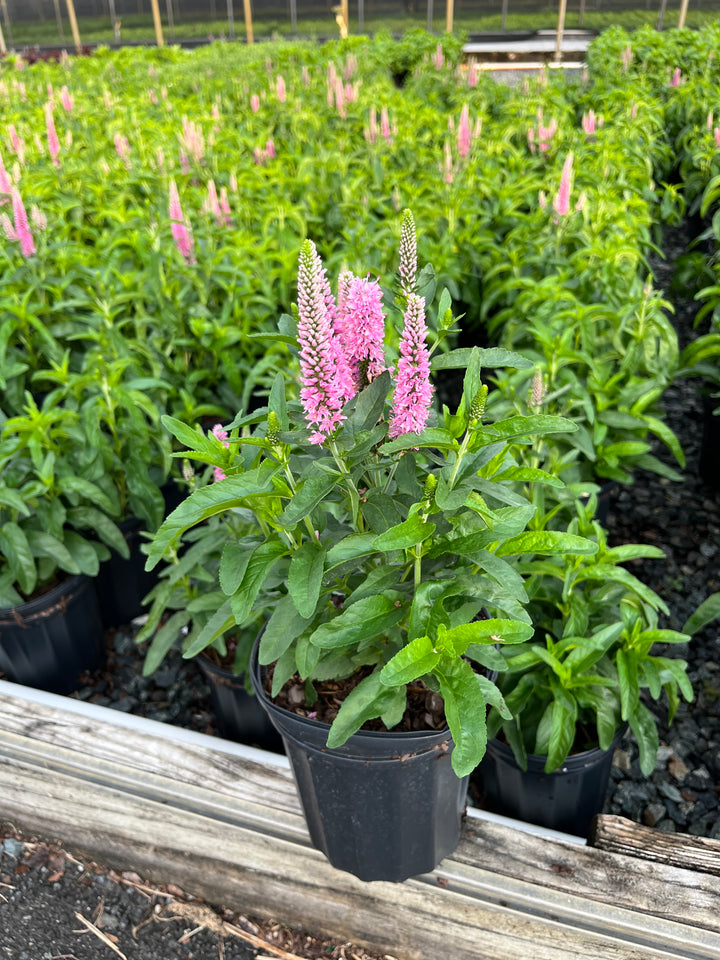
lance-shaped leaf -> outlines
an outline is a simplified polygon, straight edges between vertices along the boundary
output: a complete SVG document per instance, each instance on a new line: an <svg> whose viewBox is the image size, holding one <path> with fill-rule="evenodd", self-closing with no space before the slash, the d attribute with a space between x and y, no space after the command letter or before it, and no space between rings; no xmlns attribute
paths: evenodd
<svg viewBox="0 0 720 960"><path fill-rule="evenodd" d="M288 590L296 608L301 617L308 619L314 614L318 601L322 584L326 551L320 544L306 541L292 556L288 574Z"/></svg>
<svg viewBox="0 0 720 960"><path fill-rule="evenodd" d="M330 729L327 741L328 748L339 747L367 721L381 716L389 711L394 714L398 699L396 690L382 684L380 680L379 672L375 671L359 683L344 700Z"/></svg>
<svg viewBox="0 0 720 960"><path fill-rule="evenodd" d="M439 681L440 693L443 698L446 718L455 744L452 755L452 766L457 776L462 778L470 774L478 764L484 755L487 742L486 705L482 690L477 681L477 677L469 663L463 660L451 660L444 658L441 667L436 669L436 675Z"/></svg>
<svg viewBox="0 0 720 960"><path fill-rule="evenodd" d="M598 544L584 537L559 531L544 531L528 531L509 538L502 543L495 552L499 556L524 555L540 554L545 555L595 555L598 551Z"/></svg>
<svg viewBox="0 0 720 960"><path fill-rule="evenodd" d="M375 597L368 597L351 605L338 616L320 625L310 637L310 642L319 647L328 649L344 647L365 640L379 637L398 623L402 618L405 612L399 601L382 594Z"/></svg>
<svg viewBox="0 0 720 960"><path fill-rule="evenodd" d="M248 617L259 592L270 570L280 557L288 553L288 549L279 541L268 541L258 545L249 561L242 581L237 591L231 598L231 605L236 624L242 626Z"/></svg>
<svg viewBox="0 0 720 960"><path fill-rule="evenodd" d="M432 522L423 521L419 514L414 514L402 523L395 525L376 537L373 542L373 548L385 552L411 548L429 538L435 530L435 526Z"/></svg>
<svg viewBox="0 0 720 960"><path fill-rule="evenodd" d="M312 474L306 478L295 495L287 505L278 519L283 526L293 526L310 514L333 490L337 484L337 478L326 474Z"/></svg>
<svg viewBox="0 0 720 960"><path fill-rule="evenodd" d="M191 527L231 508L247 506L247 498L255 495L272 492L272 476L278 469L277 465L269 461L264 461L258 468L237 476L230 477L206 487L196 490L167 517L151 541L145 570L153 569L168 549L176 545L185 531Z"/></svg>
<svg viewBox="0 0 720 960"><path fill-rule="evenodd" d="M435 649L432 641L427 635L415 639L400 650L385 664L380 672L381 683L391 686L405 685L420 677L432 672L439 662L442 656L441 652Z"/></svg>

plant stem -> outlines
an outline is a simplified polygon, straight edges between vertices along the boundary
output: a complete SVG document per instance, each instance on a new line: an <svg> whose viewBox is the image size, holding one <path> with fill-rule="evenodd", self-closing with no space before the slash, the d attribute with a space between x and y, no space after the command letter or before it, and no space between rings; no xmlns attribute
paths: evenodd
<svg viewBox="0 0 720 960"><path fill-rule="evenodd" d="M342 459L335 440L329 440L328 445L329 449L341 473L350 498L351 508L353 519L353 525L358 532L362 532L363 527L362 516L359 509L360 499L359 493L345 463Z"/></svg>

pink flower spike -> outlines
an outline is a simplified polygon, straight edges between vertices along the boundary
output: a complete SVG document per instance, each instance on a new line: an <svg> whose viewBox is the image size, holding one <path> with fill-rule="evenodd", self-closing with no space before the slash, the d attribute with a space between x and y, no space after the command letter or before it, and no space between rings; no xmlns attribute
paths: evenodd
<svg viewBox="0 0 720 960"><path fill-rule="evenodd" d="M46 126L48 146L48 150L52 161L55 166L59 167L59 163L60 145L54 122L53 110L53 106L52 102L47 102L44 107L46 122Z"/></svg>
<svg viewBox="0 0 720 960"><path fill-rule="evenodd" d="M220 191L220 197L219 199L220 209L224 225L229 227L231 220L231 209L229 204L227 188L223 186Z"/></svg>
<svg viewBox="0 0 720 960"><path fill-rule="evenodd" d="M60 99L61 104L66 113L72 112L74 108L74 99L71 95L66 85L64 85L61 90Z"/></svg>
<svg viewBox="0 0 720 960"><path fill-rule="evenodd" d="M342 411L343 401L336 374L335 358L336 352L326 304L326 285L325 270L312 240L306 240L302 245L299 258L298 277L298 340L302 383L300 394L308 426L314 431L309 438L311 443L320 444L331 435L343 419Z"/></svg>
<svg viewBox="0 0 720 960"><path fill-rule="evenodd" d="M47 227L47 217L39 209L36 204L31 207L31 212L30 219L33 227L36 231L41 232L45 231Z"/></svg>
<svg viewBox="0 0 720 960"><path fill-rule="evenodd" d="M194 242L192 234L184 218L180 202L177 186L174 180L171 180L169 188L169 217L171 221L172 234L179 251L187 263L194 262L192 253Z"/></svg>
<svg viewBox="0 0 720 960"><path fill-rule="evenodd" d="M9 241L17 242L19 238L9 217L5 212L0 215L0 226L1 226L5 236Z"/></svg>
<svg viewBox="0 0 720 960"><path fill-rule="evenodd" d="M2 194L11 195L13 187L5 167L1 155L0 158L0 193Z"/></svg>
<svg viewBox="0 0 720 960"><path fill-rule="evenodd" d="M213 427L212 432L213 436L221 442L225 448L229 448L229 444L227 441L228 434L219 423ZM218 467L214 467L214 481L217 482L226 479L226 474Z"/></svg>
<svg viewBox="0 0 720 960"><path fill-rule="evenodd" d="M570 207L570 196L572 179L573 157L572 151L568 154L563 166L560 184L558 191L553 200L553 207L558 216L564 216L568 214Z"/></svg>
<svg viewBox="0 0 720 960"><path fill-rule="evenodd" d="M381 108L381 134L385 140L391 140L391 134L388 111L386 107Z"/></svg>
<svg viewBox="0 0 720 960"><path fill-rule="evenodd" d="M286 88L284 79L282 75L278 75L276 82L276 91L278 99L283 104L286 100Z"/></svg>
<svg viewBox="0 0 720 960"><path fill-rule="evenodd" d="M17 188L13 188L12 197L14 224L14 229L21 246L21 252L26 258L36 252L33 237L29 227L26 213L21 196Z"/></svg>
<svg viewBox="0 0 720 960"><path fill-rule="evenodd" d="M350 284L344 296L343 309L343 321L345 333L345 352L357 384L361 388L376 378L387 368L384 352L385 318L382 307L382 292L378 282L367 279L355 278Z"/></svg>
<svg viewBox="0 0 720 960"><path fill-rule="evenodd" d="M376 143L378 130L377 125L377 112L374 106L370 108L369 121L369 125L365 133L365 137L373 145Z"/></svg>
<svg viewBox="0 0 720 960"><path fill-rule="evenodd" d="M583 114L581 124L582 122L582 129L587 136L593 136L596 132L596 116L591 108L587 114Z"/></svg>
<svg viewBox="0 0 720 960"><path fill-rule="evenodd" d="M128 139L123 135L119 133L115 133L114 138L114 143L117 155L121 159L128 170L131 168L130 157L130 147Z"/></svg>
<svg viewBox="0 0 720 960"><path fill-rule="evenodd" d="M251 97L251 108L253 113L258 113L260 106L260 100L258 94L253 94Z"/></svg>
<svg viewBox="0 0 720 960"><path fill-rule="evenodd" d="M478 81L478 74L476 62L472 61L468 69L468 88L476 88Z"/></svg>
<svg viewBox="0 0 720 960"><path fill-rule="evenodd" d="M433 57L433 61L434 65L437 70L441 70L444 64L444 55L442 46L439 42L436 47L435 53Z"/></svg>
<svg viewBox="0 0 720 960"><path fill-rule="evenodd" d="M681 83L681 69L678 67L676 67L673 73L670 83L670 87L679 87Z"/></svg>
<svg viewBox="0 0 720 960"><path fill-rule="evenodd" d="M400 356L389 429L389 438L394 439L401 435L409 433L420 433L426 426L429 416L433 390L429 380L430 372L429 350L426 343L427 329L425 322L425 299L412 293L408 298L404 327L400 343Z"/></svg>
<svg viewBox="0 0 720 960"><path fill-rule="evenodd" d="M276 157L276 151L273 139L268 139L266 146L266 153L268 158L272 159Z"/></svg>
<svg viewBox="0 0 720 960"><path fill-rule="evenodd" d="M720 148L720 127L714 129L714 135L717 146Z"/></svg>
<svg viewBox="0 0 720 960"><path fill-rule="evenodd" d="M223 222L222 210L221 212L216 186L212 179L207 183L208 194L206 202L207 211L214 215L219 222Z"/></svg>
<svg viewBox="0 0 720 960"><path fill-rule="evenodd" d="M457 147L459 156L465 158L470 152L472 140L469 118L469 108L468 104L464 104L461 112L457 135Z"/></svg>
<svg viewBox="0 0 720 960"><path fill-rule="evenodd" d="M450 184L453 182L454 177L452 153L450 142L446 139L444 146L444 158L442 170L443 170L443 179L445 183Z"/></svg>

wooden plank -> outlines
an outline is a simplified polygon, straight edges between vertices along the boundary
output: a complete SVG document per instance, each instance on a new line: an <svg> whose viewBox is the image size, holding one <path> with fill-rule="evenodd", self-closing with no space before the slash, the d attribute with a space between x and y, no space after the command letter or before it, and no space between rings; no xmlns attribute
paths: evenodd
<svg viewBox="0 0 720 960"><path fill-rule="evenodd" d="M613 852L720 876L720 841L686 834L668 834L644 826L619 816L604 815L597 817L593 824L589 841L591 846Z"/></svg>
<svg viewBox="0 0 720 960"><path fill-rule="evenodd" d="M399 884L365 883L333 869L310 844L286 762L242 747L83 704L64 709L64 698L28 694L29 699L7 694L11 684L0 684L0 818L28 831L64 841L66 845L117 869L133 869L153 880L174 882L214 903L315 928L409 960L433 960L452 943L452 960L557 960L559 943L563 959L576 960L720 960L720 895L713 877L557 840L523 834L509 826L469 819L458 850L431 874Z"/></svg>
<svg viewBox="0 0 720 960"><path fill-rule="evenodd" d="M74 0L66 0L66 6L75 48L77 53L81 54L82 46L78 26L74 5Z"/></svg>

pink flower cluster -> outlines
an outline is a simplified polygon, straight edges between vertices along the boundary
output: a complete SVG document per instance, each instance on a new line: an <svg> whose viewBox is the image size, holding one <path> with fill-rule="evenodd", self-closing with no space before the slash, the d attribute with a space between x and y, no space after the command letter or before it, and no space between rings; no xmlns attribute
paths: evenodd
<svg viewBox="0 0 720 960"><path fill-rule="evenodd" d="M310 443L320 444L330 437L344 419L343 404L387 369L384 351L384 315L382 307L382 292L378 282L346 272L339 275L337 299L333 297L322 262L312 241L306 240L301 249L298 274L298 336L301 373L301 397L307 423L311 430ZM432 395L429 379L429 353L426 343L425 300L409 292L390 421L390 437L421 431L427 423ZM405 256L417 247L405 238ZM403 270L415 276L416 269L406 263ZM408 230L413 218L405 217L404 227Z"/></svg>
<svg viewBox="0 0 720 960"><path fill-rule="evenodd" d="M529 128L527 134L527 139L532 153L534 153L537 147L541 153L548 152L550 143L558 129L558 122L553 118L546 127L543 122L543 114L540 108L537 115L538 120L537 124L537 128Z"/></svg>
<svg viewBox="0 0 720 960"><path fill-rule="evenodd" d="M228 435L227 431L223 429L221 424L218 423L213 427L212 432L213 436L222 443L225 448L229 448L229 444L227 440ZM226 474L218 467L214 467L214 480L217 482L226 479Z"/></svg>
<svg viewBox="0 0 720 960"><path fill-rule="evenodd" d="M13 187L11 191L13 212L13 221L11 222L7 214L0 215L0 223L8 240L20 242L22 255L27 258L36 252L33 236L31 232L23 202L18 189ZM46 221L42 214L37 210L36 221L36 229L41 229L44 221L46 227Z"/></svg>
<svg viewBox="0 0 720 960"><path fill-rule="evenodd" d="M370 108L369 119L369 125L364 132L365 137L371 144L375 144L378 136L377 111L374 106ZM380 114L380 134L387 142L392 142L392 134L387 107L382 107Z"/></svg>
<svg viewBox="0 0 720 960"><path fill-rule="evenodd" d="M194 241L192 232L184 217L176 183L172 180L169 187L169 212L172 234L179 251L187 263L194 262L193 252Z"/></svg>
<svg viewBox="0 0 720 960"><path fill-rule="evenodd" d="M572 184L573 158L572 152L569 152L563 166L560 183L558 191L553 200L553 208L558 216L565 216L569 213L570 207L570 196Z"/></svg>
<svg viewBox="0 0 720 960"><path fill-rule="evenodd" d="M201 127L183 115L182 120L182 131L178 136L182 152L186 157L193 160L197 163L201 162L205 154L205 142Z"/></svg>

